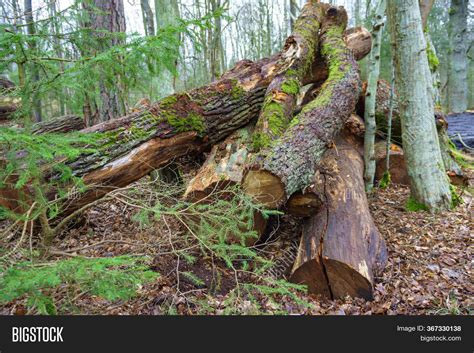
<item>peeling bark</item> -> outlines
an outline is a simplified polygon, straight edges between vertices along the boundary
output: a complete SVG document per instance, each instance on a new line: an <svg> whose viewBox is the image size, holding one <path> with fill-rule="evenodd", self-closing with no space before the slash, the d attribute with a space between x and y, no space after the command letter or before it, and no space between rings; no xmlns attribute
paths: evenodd
<svg viewBox="0 0 474 353"><path fill-rule="evenodd" d="M324 199L324 203L303 226L300 245L290 279L293 283L307 284L309 292L332 298L341 298L347 295L372 299L374 275L384 268L387 258L386 243L377 230L370 213L364 187L362 148L360 140L344 132L336 141L336 147L327 152L320 166L320 172L315 176L314 185Z"/></svg>

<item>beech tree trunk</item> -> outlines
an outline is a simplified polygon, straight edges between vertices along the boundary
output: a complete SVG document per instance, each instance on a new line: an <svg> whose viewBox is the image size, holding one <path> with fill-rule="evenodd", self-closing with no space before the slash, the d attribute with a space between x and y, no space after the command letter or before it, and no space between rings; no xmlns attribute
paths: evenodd
<svg viewBox="0 0 474 353"><path fill-rule="evenodd" d="M434 118L434 109L431 91L431 78L426 51L426 44L423 33L421 17L417 0L391 0L388 5L388 13L391 29L396 77L397 90L400 101L403 147L407 163L412 195L416 201L424 205L432 211L437 211L451 208L451 194L443 163Z"/></svg>
<svg viewBox="0 0 474 353"><path fill-rule="evenodd" d="M344 132L335 142L336 147L327 152L313 181L314 187L321 195L324 201L321 207L304 223L299 248L290 279L293 282L307 285L310 293L319 294L332 298L341 298L347 295L372 299L374 274L382 270L387 260L387 251L385 242L377 230L370 213L366 196L363 177L364 164L362 154L362 145L360 140Z"/></svg>
<svg viewBox="0 0 474 353"><path fill-rule="evenodd" d="M321 46L321 52L329 67L329 77L322 87L321 92L315 100L305 106L300 113L294 119L279 141L271 148L262 150L250 165L243 179L243 187L246 193L251 196L259 203L268 208L277 208L282 206L294 192L303 189L310 184L316 165L320 162L323 155L354 109L360 90L360 83L357 65L350 50L346 46L343 40L343 34L347 21L346 11L341 8L330 8L323 22L320 36Z"/></svg>
<svg viewBox="0 0 474 353"><path fill-rule="evenodd" d="M148 0L140 0L140 3L142 12L142 16L144 25L145 33L146 36L151 36L155 35L155 29L153 13Z"/></svg>
<svg viewBox="0 0 474 353"><path fill-rule="evenodd" d="M448 26L450 49L449 47L448 90L448 97L449 111L455 113L460 113L466 111L467 107L467 94L468 90L467 81L467 45L468 47L467 32L468 0L451 0L451 6L449 12L449 28Z"/></svg>

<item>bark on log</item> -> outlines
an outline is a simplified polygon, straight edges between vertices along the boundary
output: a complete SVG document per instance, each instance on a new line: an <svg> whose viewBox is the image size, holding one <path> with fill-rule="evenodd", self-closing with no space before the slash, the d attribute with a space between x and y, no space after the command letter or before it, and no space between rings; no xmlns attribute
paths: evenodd
<svg viewBox="0 0 474 353"><path fill-rule="evenodd" d="M0 77L0 125L7 123L5 120L9 119L13 113L17 110L19 106L20 100L7 96L7 94L15 89L15 84L11 81L3 77Z"/></svg>
<svg viewBox="0 0 474 353"><path fill-rule="evenodd" d="M71 167L75 176L81 177L89 190L79 195L71 189L70 198L66 203L63 216L103 196L112 189L125 186L148 174L153 170L162 167L177 157L190 153L197 153L206 149L257 117L261 107L266 89L274 77L286 71L292 62L291 54L297 51L291 46L284 51L271 57L255 62L244 60L236 64L234 68L223 75L221 79L211 84L185 93L173 95L153 104L147 109L134 112L124 117L109 121L81 131L85 133L102 133L96 153L82 156L73 161L68 161L67 165ZM6 188L0 190L0 205L5 205L2 197L13 190ZM312 82L312 74L303 81ZM350 40L361 38L357 36Z"/></svg>
<svg viewBox="0 0 474 353"><path fill-rule="evenodd" d="M196 200L206 197L212 190L221 190L226 184L241 184L243 173L243 168L247 162L253 150L254 139L249 136L254 131L253 124L235 132L223 142L213 147L204 164L190 183L185 194L185 198ZM371 35L369 31L362 27L356 27L345 31L344 40L348 48L351 49L356 60L361 60L370 52L371 44ZM364 125L360 117L353 116L346 123L346 128L349 124L353 125L353 133L359 136L363 136L364 130ZM319 80L325 80L328 72L324 62L318 65L316 71L313 66L312 75ZM221 156L219 152L224 150L224 145L226 152L233 151L228 156ZM319 51L317 61L321 61ZM242 140L241 136L247 137Z"/></svg>
<svg viewBox="0 0 474 353"><path fill-rule="evenodd" d="M86 204L96 200L115 188L127 185L148 174L153 170L162 167L177 157L187 154L203 151L224 138L238 128L245 125L258 116L266 89L275 76L287 70L293 61L293 57L297 51L293 45L276 55L256 62L245 60L238 63L234 68L223 75L221 79L206 86L183 93L170 96L152 105L149 109L133 113L122 118L102 123L93 127L82 130L83 133L101 133L96 153L80 156L77 160L65 162L72 170L74 175L82 178L87 188L86 192L79 194L72 190L69 201L64 205L63 215L70 213ZM0 190L0 204L4 205L2 194L12 192L7 188Z"/></svg>
<svg viewBox="0 0 474 353"><path fill-rule="evenodd" d="M315 186L324 197L324 204L303 226L301 241L290 279L293 282L307 285L310 293L319 294L332 298L340 298L347 295L372 299L373 275L385 267L387 252L384 240L379 233L370 214L364 186L363 175L364 166L360 141L344 132L336 141L336 147L327 152L322 162L320 172L314 180Z"/></svg>
<svg viewBox="0 0 474 353"><path fill-rule="evenodd" d="M349 49L351 50L355 60L358 61L366 57L370 53L372 42L372 37L370 32L365 28L360 26L345 30L344 35L344 41ZM320 52L318 52L318 56L312 65L312 75L303 81L303 85L313 83L317 88L328 78L328 67L322 58Z"/></svg>
<svg viewBox="0 0 474 353"><path fill-rule="evenodd" d="M184 195L185 200L196 202L200 201L205 202L213 197L224 198L233 198L232 187L241 183L245 163L247 160L250 149L249 147L252 142L252 134L254 130L254 123L250 123L249 125L237 130L223 141L213 146L205 162L196 175L189 183ZM258 234L258 238L248 238L246 245L251 246L263 235L268 221L259 213L255 211L253 219L253 229ZM229 242L239 241L237 238L233 239L230 237Z"/></svg>
<svg viewBox="0 0 474 353"><path fill-rule="evenodd" d="M264 149L255 157L255 161L249 166L242 183L246 193L251 196L259 203L268 208L277 208L282 206L294 192L303 189L310 184L316 166L321 160L324 153L353 111L359 95L360 83L358 72L358 67L351 52L346 46L343 40L343 34L347 20L347 14L343 8L336 9L328 14L324 20L320 36L321 52L329 67L329 76L317 98L312 102L304 107L300 114L294 118L290 126L285 132L280 140L272 148Z"/></svg>
<svg viewBox="0 0 474 353"><path fill-rule="evenodd" d="M322 20L326 11L332 8L326 4L321 4L309 1L303 8L299 17L295 23L292 34L288 38L285 44L285 48L291 47L295 48L296 52L293 56L293 61L287 70L273 79L266 92L263 106L255 128L253 139L254 148L257 152L262 148L266 148L270 146L278 139L279 139L288 126L293 116L299 92L302 86L303 79L309 75L312 63L315 61L318 50L318 36Z"/></svg>
<svg viewBox="0 0 474 353"><path fill-rule="evenodd" d="M308 187L293 194L289 199L286 205L286 211L294 216L303 217L309 217L315 214L323 204L325 199L321 189L312 182ZM365 131L364 122L359 116L352 114L345 124L344 129L346 131L358 139L362 143ZM312 180L319 179L320 171L318 167Z"/></svg>
<svg viewBox="0 0 474 353"><path fill-rule="evenodd" d="M245 127L237 130L223 141L213 146L205 162L196 175L188 184L187 188L184 195L185 200L198 201L205 198L214 192L222 190L229 186L235 185L239 185L242 179L244 167L246 161L250 150L249 146L252 142L252 135L255 125L251 123Z"/></svg>
<svg viewBox="0 0 474 353"><path fill-rule="evenodd" d="M85 123L83 118L79 116L73 115L66 115L48 121L44 121L33 125L32 130L33 134L56 133L64 133L82 130L85 128Z"/></svg>
<svg viewBox="0 0 474 353"><path fill-rule="evenodd" d="M8 122L8 121L15 112L19 107L19 103L20 103L19 99L4 96L0 96L0 124L4 124Z"/></svg>

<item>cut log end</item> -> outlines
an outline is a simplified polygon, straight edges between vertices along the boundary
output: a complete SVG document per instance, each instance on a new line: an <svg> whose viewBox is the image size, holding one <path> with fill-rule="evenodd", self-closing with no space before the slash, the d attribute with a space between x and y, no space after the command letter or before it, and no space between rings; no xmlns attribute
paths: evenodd
<svg viewBox="0 0 474 353"><path fill-rule="evenodd" d="M256 203L264 205L268 208L278 208L286 199L286 194L284 185L278 177L267 171L263 170L249 170L243 180L242 186L246 194L253 198Z"/></svg>
<svg viewBox="0 0 474 353"><path fill-rule="evenodd" d="M322 200L316 194L311 192L307 193L297 192L291 196L286 206L289 214L300 217L309 217L315 214L315 213L319 208L322 204Z"/></svg>
<svg viewBox="0 0 474 353"><path fill-rule="evenodd" d="M348 295L352 297L360 297L369 300L373 299L372 290L372 285L368 278L370 278L367 265L363 262L359 264L359 268L355 269L342 262L332 259L324 258L323 261L324 266L330 285L330 289L332 298L342 298Z"/></svg>
<svg viewBox="0 0 474 353"><path fill-rule="evenodd" d="M297 284L302 284L306 285L309 293L319 294L325 297L331 298L331 292L329 288L327 278L325 274L323 266L321 263L319 258L314 258L299 266L297 264L293 267L297 269L291 274L290 281Z"/></svg>

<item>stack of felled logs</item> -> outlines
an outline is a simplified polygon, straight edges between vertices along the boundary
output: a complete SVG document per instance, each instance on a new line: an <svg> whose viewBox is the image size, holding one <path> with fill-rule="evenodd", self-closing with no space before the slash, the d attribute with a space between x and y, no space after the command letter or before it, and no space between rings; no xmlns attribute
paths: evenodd
<svg viewBox="0 0 474 353"><path fill-rule="evenodd" d="M188 185L185 196L190 199L201 199L217 189L238 184L259 203L269 208L282 208L288 213L306 218L303 226L300 245L290 280L308 285L310 292L337 298L347 295L371 298L374 274L383 268L387 257L385 244L374 224L369 211L363 183L363 161L362 152L364 124L358 116L352 114L359 98L360 86L357 64L354 59L362 59L370 50L370 35L363 29L344 31L346 17L342 9L307 4L296 24L294 33L286 42L298 41L303 53L311 52L310 45L315 45L316 57L312 65L314 81L306 80L307 60L313 60L305 56L298 60L284 73L275 77L266 91L263 105L257 120L236 131L221 143L214 146L205 163L196 176ZM318 28L312 28L319 36L319 42L313 43L305 38L306 31L298 32L311 10L322 9L323 15ZM307 84L311 85L303 100L301 87Z"/></svg>
<svg viewBox="0 0 474 353"><path fill-rule="evenodd" d="M363 28L346 30L347 14L343 8L308 0L281 52L255 62L243 59L214 83L182 93L178 93L123 117L84 129L83 133L103 133L95 151L65 162L87 187L86 191L73 197L65 204L59 217L63 217L98 199L117 187L126 186L181 156L209 151L206 162L188 186L184 198L198 202L215 191L235 184L264 208L281 210L304 218L302 233L294 235L302 240L290 278L293 282L306 284L311 292L335 298L349 295L371 298L375 274L384 267L387 256L385 244L371 217L364 188L362 146L363 122L354 114L361 90L357 61L366 56L371 48L371 34ZM3 196L12 190L0 188L0 205L10 207Z"/></svg>

